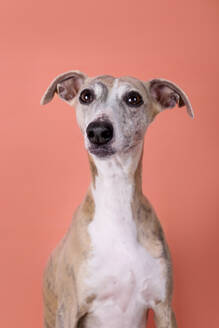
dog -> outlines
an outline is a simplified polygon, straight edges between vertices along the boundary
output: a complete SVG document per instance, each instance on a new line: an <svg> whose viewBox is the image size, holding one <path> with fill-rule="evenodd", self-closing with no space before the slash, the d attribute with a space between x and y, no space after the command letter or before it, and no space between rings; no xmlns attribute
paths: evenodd
<svg viewBox="0 0 219 328"><path fill-rule="evenodd" d="M54 79L46 91L41 101L43 105L51 101L55 93L64 101L75 108L77 121L83 135L91 170L91 184L83 201L76 211L70 227L67 233L50 256L44 273L43 286L44 312L44 328L142 328L146 326L148 309L153 309L156 328L176 328L177 324L171 303L173 289L171 257L162 228L153 208L142 192L142 163L144 136L147 129L158 113L168 108L185 106L189 115L193 117L193 110L187 95L175 84L164 79L154 79L146 82L127 76L118 78L108 75L103 75L91 78L79 71L71 71L60 75Z"/></svg>

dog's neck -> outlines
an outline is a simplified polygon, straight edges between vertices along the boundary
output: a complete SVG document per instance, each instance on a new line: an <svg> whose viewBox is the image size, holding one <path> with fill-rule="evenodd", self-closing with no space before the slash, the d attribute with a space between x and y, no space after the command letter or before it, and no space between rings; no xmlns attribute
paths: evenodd
<svg viewBox="0 0 219 328"><path fill-rule="evenodd" d="M142 192L142 181L141 177L142 165L143 141L125 153L118 153L108 158L104 159L100 159L94 156L89 155L89 159L92 179L91 186L94 191L101 190L106 192L107 188L110 193L114 193L118 194L118 191L124 192L123 187L127 188L128 186L132 187L133 191Z"/></svg>

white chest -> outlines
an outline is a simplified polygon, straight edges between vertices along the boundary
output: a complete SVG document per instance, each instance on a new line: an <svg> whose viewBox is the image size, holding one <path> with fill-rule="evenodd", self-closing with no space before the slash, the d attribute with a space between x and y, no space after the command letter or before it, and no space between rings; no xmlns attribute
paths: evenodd
<svg viewBox="0 0 219 328"><path fill-rule="evenodd" d="M97 296L92 306L92 312L97 320L97 327L102 327L121 328L122 326L128 328L140 328L145 327L145 320L146 308L153 307L155 300L162 300L165 295L165 282L162 276L162 268L160 260L152 257L138 242L136 225L132 215L132 185L129 181L122 179L99 181L97 177L96 188L93 192L95 204L95 214L93 220L90 224L88 230L90 235L92 248L92 255L89 260L88 265L89 278L87 282L88 286L89 292Z"/></svg>

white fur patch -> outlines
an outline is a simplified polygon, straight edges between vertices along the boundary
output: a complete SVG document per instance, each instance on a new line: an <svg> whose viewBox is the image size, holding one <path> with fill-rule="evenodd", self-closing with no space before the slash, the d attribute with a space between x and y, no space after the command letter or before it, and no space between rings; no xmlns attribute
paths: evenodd
<svg viewBox="0 0 219 328"><path fill-rule="evenodd" d="M146 321L146 308L153 307L155 300L163 300L165 296L165 282L162 276L162 267L159 259L154 258L141 246L137 240L137 234L136 225L133 219L131 205L133 194L133 182L127 175L127 171L131 170L135 171L139 158L139 154L135 157L135 163L129 161L125 158L121 159L121 155L115 155L111 159L103 160L94 160L97 166L98 174L96 178L96 188L92 190L95 204L95 214L93 219L88 228L91 239L92 247L92 255L89 260L88 265L89 280L87 281L89 292L98 296L93 302L91 311L96 320L95 327L116 328L141 328L145 327Z"/></svg>

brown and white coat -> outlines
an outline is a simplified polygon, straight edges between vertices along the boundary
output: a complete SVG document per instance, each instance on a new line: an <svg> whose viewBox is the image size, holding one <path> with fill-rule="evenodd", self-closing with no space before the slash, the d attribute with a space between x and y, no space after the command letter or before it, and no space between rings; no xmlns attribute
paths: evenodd
<svg viewBox="0 0 219 328"><path fill-rule="evenodd" d="M42 104L49 102L56 91L60 97L76 109L77 120L83 134L90 164L92 181L83 202L77 209L68 232L50 256L44 275L44 328L102 328L143 328L146 324L148 308L154 310L157 328L177 328L175 317L171 306L172 292L172 271L170 255L163 231L154 210L142 192L142 173L143 139L148 126L162 109L174 107L177 103L180 107L186 105L188 113L193 117L193 112L188 99L184 92L171 82L161 79L143 82L131 77L115 78L107 75L90 78L77 70L59 75L50 85L42 99ZM101 154L90 143L86 130L91 122L109 120L113 127L113 138ZM142 101L138 107L128 105L123 96L134 90L140 94ZM80 95L83 90L92 90L93 98L89 104L80 103Z"/></svg>

